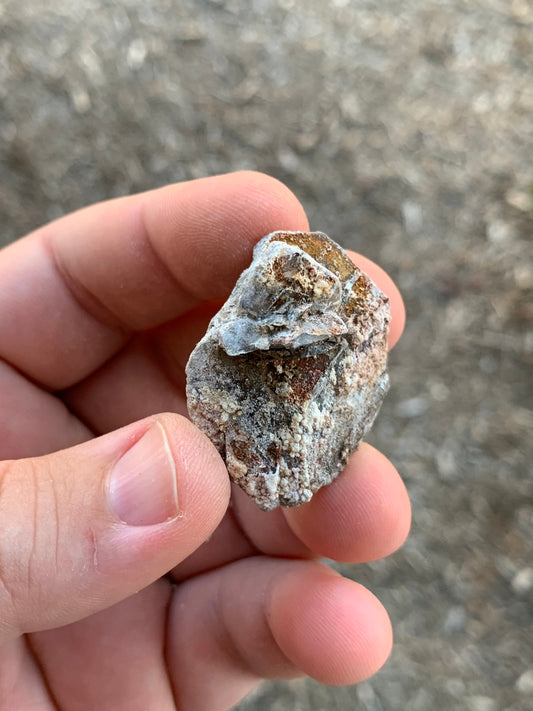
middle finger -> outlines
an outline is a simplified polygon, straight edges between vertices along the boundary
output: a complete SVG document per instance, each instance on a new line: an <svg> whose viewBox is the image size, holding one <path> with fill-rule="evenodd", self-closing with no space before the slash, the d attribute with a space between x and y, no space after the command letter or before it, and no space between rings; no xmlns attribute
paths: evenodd
<svg viewBox="0 0 533 711"><path fill-rule="evenodd" d="M331 484L318 491L309 503L293 508L281 508L267 512L260 511L255 503L234 485L232 507L213 536L172 572L172 578L177 581L208 571L217 566L259 553L283 558L328 558L342 562L358 563L371 561L391 554L403 543L409 531L411 515L409 499L404 485L394 466L379 451L364 443L350 459L343 473Z"/></svg>

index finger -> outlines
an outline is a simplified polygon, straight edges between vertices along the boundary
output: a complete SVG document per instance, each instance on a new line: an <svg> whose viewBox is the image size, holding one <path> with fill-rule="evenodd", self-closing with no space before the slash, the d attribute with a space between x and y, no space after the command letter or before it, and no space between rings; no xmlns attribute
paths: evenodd
<svg viewBox="0 0 533 711"><path fill-rule="evenodd" d="M243 172L193 181L99 204L79 211L50 224L0 252L0 357L34 380L51 389L63 389L85 377L116 353L127 341L132 331L152 328L183 313L200 300L226 297L238 275L250 261L253 245L265 234L277 229L306 230L308 225L304 210L294 195L279 181L258 173Z"/></svg>
<svg viewBox="0 0 533 711"><path fill-rule="evenodd" d="M85 208L44 227L0 252L0 358L42 385L53 390L64 389L80 381L116 354L135 331L153 328L183 314L200 301L227 297L240 272L249 264L253 245L264 235L275 230L308 230L308 223L303 208L294 195L281 182L260 173L242 172L179 184ZM403 314L400 294L383 271L368 262L360 265L390 297L397 336L404 317L394 319L395 310Z"/></svg>

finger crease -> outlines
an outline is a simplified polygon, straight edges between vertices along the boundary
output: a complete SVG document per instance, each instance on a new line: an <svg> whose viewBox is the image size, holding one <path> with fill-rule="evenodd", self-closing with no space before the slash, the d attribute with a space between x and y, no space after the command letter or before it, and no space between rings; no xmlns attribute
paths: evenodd
<svg viewBox="0 0 533 711"><path fill-rule="evenodd" d="M187 289L169 267L165 260L157 250L152 237L152 232L148 225L146 218L145 202L141 202L139 206L139 223L141 231L141 236L149 252L156 267L169 282L179 295L180 299L187 299L191 301L191 306L199 301L198 297Z"/></svg>
<svg viewBox="0 0 533 711"><path fill-rule="evenodd" d="M24 635L23 639L29 656L33 661L40 674L44 690L48 697L49 702L54 711L62 711L61 707L57 699L52 690L52 688L44 667L36 651L31 642L29 635Z"/></svg>
<svg viewBox="0 0 533 711"><path fill-rule="evenodd" d="M232 519L240 533L244 539L250 546L255 553L259 555L263 553L253 541L248 534L244 526L241 522L237 512L234 507L233 502L233 496L231 496L227 511L227 515Z"/></svg>
<svg viewBox="0 0 533 711"><path fill-rule="evenodd" d="M165 353L155 339L146 339L143 344L145 346L146 352L152 362L171 387L172 389L176 389L180 392L185 390L186 382L185 373L179 369L172 368ZM183 377L179 378L179 373L183 373Z"/></svg>
<svg viewBox="0 0 533 711"><path fill-rule="evenodd" d="M176 588L175 584L171 582L171 588L165 609L163 635L162 634L163 641L162 656L164 666L176 711L182 711L182 705L179 692L177 685L173 680L173 675L171 671L171 666L168 658L169 652L169 640L171 623L170 618Z"/></svg>
<svg viewBox="0 0 533 711"><path fill-rule="evenodd" d="M234 636L231 632L224 611L225 607L222 597L222 587L219 583L217 587L216 594L214 601L215 618L220 622L221 636L220 634L219 645L224 655L230 658L237 669L239 669L247 675L252 675L261 678L261 674L257 674L252 668L245 655L237 643Z"/></svg>
<svg viewBox="0 0 533 711"><path fill-rule="evenodd" d="M93 293L82 284L75 278L62 261L60 256L55 247L53 240L47 236L43 236L42 240L45 251L49 257L52 267L65 287L73 300L86 314L111 331L125 336L132 330L114 313Z"/></svg>

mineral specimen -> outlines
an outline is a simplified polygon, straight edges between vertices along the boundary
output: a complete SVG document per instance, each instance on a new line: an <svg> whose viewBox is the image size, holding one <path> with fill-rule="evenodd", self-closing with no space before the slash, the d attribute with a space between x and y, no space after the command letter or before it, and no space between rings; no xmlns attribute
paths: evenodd
<svg viewBox="0 0 533 711"><path fill-rule="evenodd" d="M230 476L263 510L306 503L319 488L333 481L373 423L389 384L386 368L388 323L390 319L388 299L332 239L319 232L275 232L263 238L255 247L252 265L242 273L229 299L212 320L204 338L198 343L187 364L187 395L190 417L213 441L225 461Z"/></svg>

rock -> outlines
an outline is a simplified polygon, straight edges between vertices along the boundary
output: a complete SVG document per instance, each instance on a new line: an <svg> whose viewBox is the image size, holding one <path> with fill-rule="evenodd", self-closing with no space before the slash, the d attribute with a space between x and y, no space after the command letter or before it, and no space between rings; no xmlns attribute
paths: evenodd
<svg viewBox="0 0 533 711"><path fill-rule="evenodd" d="M212 320L206 334L194 350L187 365L187 399L191 419L210 437L225 461L230 475L264 510L306 503L319 488L331 482L340 472L372 424L389 385L386 369L388 324L390 319L388 300L337 244L321 233L276 232L265 237L256 245L252 265L243 272L227 302Z"/></svg>
<svg viewBox="0 0 533 711"><path fill-rule="evenodd" d="M471 696L466 699L468 711L497 711L498 707L496 702L493 698L481 695L474 695L476 696Z"/></svg>
<svg viewBox="0 0 533 711"><path fill-rule="evenodd" d="M450 608L443 624L443 631L447 633L454 633L461 632L465 627L468 620L468 614L464 607L458 605Z"/></svg>
<svg viewBox="0 0 533 711"><path fill-rule="evenodd" d="M523 672L516 682L516 687L520 693L529 695L533 697L533 668Z"/></svg>
<svg viewBox="0 0 533 711"><path fill-rule="evenodd" d="M533 590L533 568L529 567L525 567L517 572L517 573L513 578L511 582L511 586L514 592L518 595L525 595L529 593Z"/></svg>

